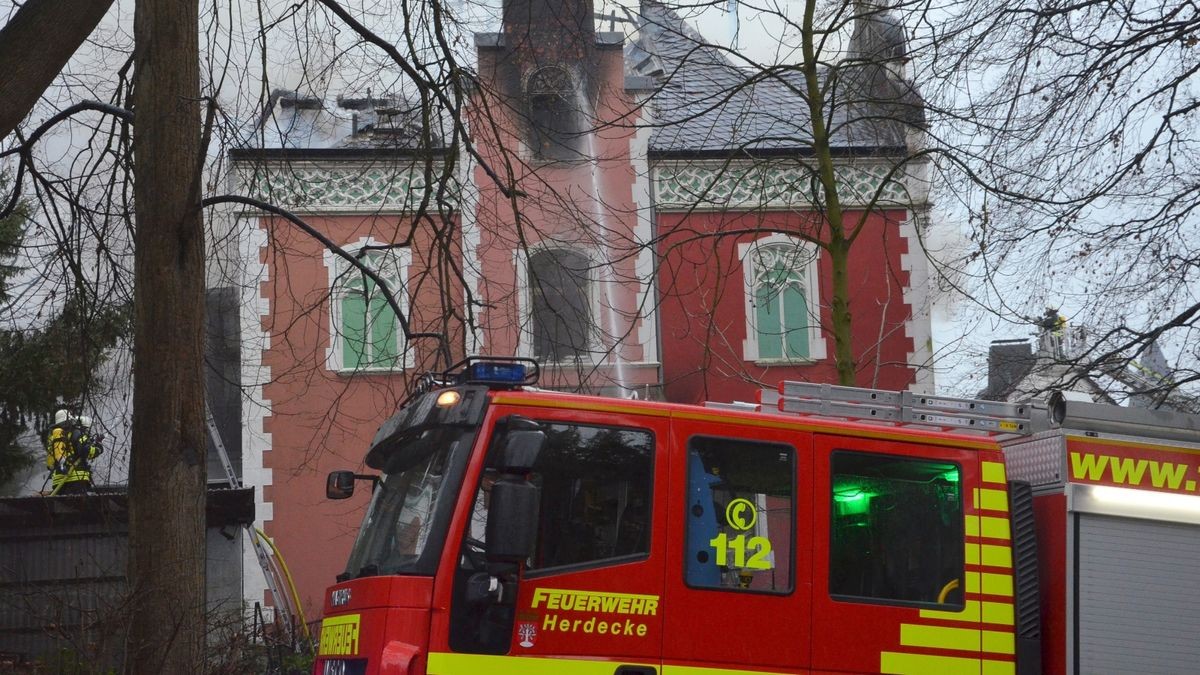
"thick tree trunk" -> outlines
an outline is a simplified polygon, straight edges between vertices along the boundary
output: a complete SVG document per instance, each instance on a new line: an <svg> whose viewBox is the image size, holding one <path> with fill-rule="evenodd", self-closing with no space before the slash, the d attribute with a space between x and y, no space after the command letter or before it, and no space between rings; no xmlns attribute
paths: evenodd
<svg viewBox="0 0 1200 675"><path fill-rule="evenodd" d="M0 138L8 136L27 114L81 44L93 31L114 0L27 0L0 31L0 102Z"/></svg>
<svg viewBox="0 0 1200 675"><path fill-rule="evenodd" d="M205 628L205 442L203 417L204 247L202 216L199 206L202 159L197 0L137 0L135 21L134 178L136 218L135 257L134 411L129 485L131 617L126 669L132 673L190 673L202 671Z"/></svg>

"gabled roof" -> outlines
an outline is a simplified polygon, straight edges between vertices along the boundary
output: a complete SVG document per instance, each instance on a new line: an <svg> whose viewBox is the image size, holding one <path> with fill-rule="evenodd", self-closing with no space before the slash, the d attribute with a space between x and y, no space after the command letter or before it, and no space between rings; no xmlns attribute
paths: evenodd
<svg viewBox="0 0 1200 675"><path fill-rule="evenodd" d="M802 73L795 67L781 67L760 71L743 70L732 63L722 47L712 44L672 10L652 0L641 1L638 36L626 49L626 60L631 74L656 77L661 85L652 97L656 129L651 140L651 152L660 155L700 155L736 152L804 154L810 151L812 142L811 121ZM880 105L858 105L836 92L831 128L834 150L846 154L876 154L905 148L904 125L895 122L895 113ZM821 69L822 87L827 84L828 69Z"/></svg>

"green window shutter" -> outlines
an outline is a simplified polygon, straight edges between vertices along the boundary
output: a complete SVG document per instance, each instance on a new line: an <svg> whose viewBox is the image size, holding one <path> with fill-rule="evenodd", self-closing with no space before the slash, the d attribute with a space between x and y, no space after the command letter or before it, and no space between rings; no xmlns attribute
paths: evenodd
<svg viewBox="0 0 1200 675"><path fill-rule="evenodd" d="M788 284L782 292L784 322L787 356L791 358L808 358L809 354L808 333L808 315L806 299L802 290L795 284Z"/></svg>
<svg viewBox="0 0 1200 675"><path fill-rule="evenodd" d="M772 287L766 284L756 286L755 293L756 315L756 326L758 338L758 359L778 359L783 357L783 351L782 318L779 311L778 295Z"/></svg>
<svg viewBox="0 0 1200 675"><path fill-rule="evenodd" d="M396 364L397 356L397 322L395 314L382 294L377 294L370 300L371 322L371 354L370 365L384 367L391 367Z"/></svg>
<svg viewBox="0 0 1200 675"><path fill-rule="evenodd" d="M343 344L343 367L347 369L355 369L364 364L364 356L366 325L366 301L361 292L351 291L341 299L341 336Z"/></svg>

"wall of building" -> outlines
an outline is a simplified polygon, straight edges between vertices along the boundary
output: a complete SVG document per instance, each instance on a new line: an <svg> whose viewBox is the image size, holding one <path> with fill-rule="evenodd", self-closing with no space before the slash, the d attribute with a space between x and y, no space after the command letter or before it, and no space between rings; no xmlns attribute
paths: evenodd
<svg viewBox="0 0 1200 675"><path fill-rule="evenodd" d="M431 369L446 367L436 359L436 343L430 340L414 341L408 370L376 372L331 369L336 342L331 329L329 294L333 257L317 240L271 219L259 224L269 232L260 256L269 270L259 290L269 310L260 324L270 341L260 360L266 379L246 416L254 439L245 453L248 477L256 478L261 491L263 528L281 550L310 619L319 615L324 590L342 572L367 504L370 489L363 489L347 501L329 501L324 497L327 472L340 469L367 471L362 459L379 425L397 410L411 379ZM408 300L413 330L442 330L448 302L458 312L462 295L461 285L441 274L450 258L459 257L457 233L444 240L431 224L393 215L310 216L308 222L339 245L352 250L364 242L409 242ZM456 359L462 356L462 325L451 312L449 339Z"/></svg>
<svg viewBox="0 0 1200 675"><path fill-rule="evenodd" d="M765 365L744 359L743 342L746 338L744 276L737 246L779 232L797 232L812 226L814 214L799 212L730 213L661 213L657 220L662 235L659 283L664 380L667 399L679 402L754 400L757 389L787 379L836 383L833 334L823 329L827 358L793 365ZM851 251L850 300L853 319L853 348L858 361L858 385L898 390L909 388L915 381L915 371L908 361L915 347L904 326L914 310L904 299L910 276L900 261L909 251L909 242L900 235L899 224L908 217L905 210L891 210L870 214L864 231ZM820 319L822 327L830 326L831 270L828 254L819 254ZM847 218L858 218L861 212L849 212Z"/></svg>
<svg viewBox="0 0 1200 675"><path fill-rule="evenodd" d="M594 60L573 73L581 79L580 108L595 116L586 120L587 133L578 141L582 156L596 159L542 160L531 149L516 66L501 47L480 49L481 88L472 106L473 126L484 161L494 169L509 171L523 193L514 200L506 197L481 165L473 175L479 192L475 212L479 235L478 259L483 279L482 298L486 308L481 314L484 350L489 354L530 356L526 255L545 247L562 247L584 252L592 259L593 305L599 336L596 361L573 367L547 367L543 372L543 386L614 391L612 385L619 382L630 390L658 384L652 300L648 301L652 280L639 261L650 241L649 220L638 216L646 208L635 195L635 183L646 176L644 139L637 135L641 112L632 94L624 89L624 63L620 44L600 45L592 54ZM621 340L614 348L613 335Z"/></svg>

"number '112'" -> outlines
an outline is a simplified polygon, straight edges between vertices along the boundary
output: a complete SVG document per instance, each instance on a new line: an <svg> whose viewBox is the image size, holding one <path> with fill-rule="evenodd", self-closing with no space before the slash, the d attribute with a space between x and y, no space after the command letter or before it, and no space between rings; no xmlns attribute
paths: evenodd
<svg viewBox="0 0 1200 675"><path fill-rule="evenodd" d="M715 550L716 556L715 562L717 566L729 566L729 553L732 552L733 561L731 566L735 568L741 568L762 570L771 568L771 563L768 557L771 551L770 541L766 537L756 536L746 539L746 535L740 534L730 539L725 533L721 533L709 541L709 545ZM746 557L748 549L751 554L748 561Z"/></svg>

